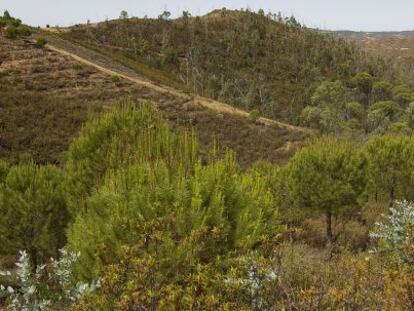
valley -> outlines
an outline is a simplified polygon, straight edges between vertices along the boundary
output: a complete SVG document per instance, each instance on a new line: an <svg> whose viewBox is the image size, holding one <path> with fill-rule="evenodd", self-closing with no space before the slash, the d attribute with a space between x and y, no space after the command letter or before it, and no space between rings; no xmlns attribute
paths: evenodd
<svg viewBox="0 0 414 311"><path fill-rule="evenodd" d="M411 311L414 304L414 130L413 33L366 33L321 31L305 27L296 18L261 10L220 8L198 17L185 10L176 19L166 10L157 17L130 17L127 11L121 11L118 18L69 26L32 27L6 11L0 17L0 311L78 311L197 310L295 311L370 310Z"/></svg>

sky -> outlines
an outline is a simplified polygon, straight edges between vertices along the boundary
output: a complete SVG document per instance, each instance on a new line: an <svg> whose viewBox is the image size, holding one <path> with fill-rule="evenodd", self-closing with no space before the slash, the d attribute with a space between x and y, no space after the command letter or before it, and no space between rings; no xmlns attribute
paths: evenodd
<svg viewBox="0 0 414 311"><path fill-rule="evenodd" d="M155 17L165 10L170 11L173 17L180 16L183 10L187 10L194 15L202 15L214 9L225 7L231 9L249 8L255 11L261 8L266 12L270 11L275 13L280 12L288 16L293 15L301 22L310 27L334 30L374 31L391 31L414 30L414 0L280 0L240 0L226 1L206 0L202 1L196 0L0 0L0 11L8 10L14 16L20 18L27 24L34 26L50 24L52 26L67 26L79 23L94 22L117 18L122 10L126 10L130 16L142 17L146 15L150 17Z"/></svg>

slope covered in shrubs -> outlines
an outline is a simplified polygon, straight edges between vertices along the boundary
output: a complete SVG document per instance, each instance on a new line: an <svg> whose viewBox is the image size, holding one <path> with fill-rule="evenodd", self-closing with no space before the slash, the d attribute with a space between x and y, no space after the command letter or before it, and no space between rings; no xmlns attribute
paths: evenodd
<svg viewBox="0 0 414 311"><path fill-rule="evenodd" d="M412 199L414 140L409 136L378 136L362 144L325 136L303 148L285 165L278 166L261 162L247 170L241 170L232 152L221 157L213 148L207 161L201 161L196 135L190 132L170 131L167 123L150 106L131 103L111 110L86 125L67 151L63 168L39 166L24 158L16 166L0 161L0 231L4 240L0 247L0 270L8 269L19 248L28 247L29 256L22 257L17 277L0 271L0 283L11 287L0 287L0 304L22 303L32 308L49 296L48 307L72 310L135 310L141 308L163 310L270 310L278 309L321 310L349 309L368 310L385 308L389 310L407 310L412 302L413 269L412 204L396 200ZM56 256L57 248L66 247L60 260L50 262L46 256ZM54 274L57 266L59 275L56 279L45 279L42 287L41 278ZM379 215L388 212L388 217Z"/></svg>
<svg viewBox="0 0 414 311"><path fill-rule="evenodd" d="M117 103L127 100L148 101L163 114L173 128L195 129L200 143L200 150L205 160L210 149L217 141L217 148L223 154L228 147L235 151L242 166L247 167L259 159L278 163L286 161L294 152L311 135L306 131L301 131L273 124L268 126L257 121L257 117L251 118L236 114L218 112L202 106L190 95L184 94L180 97L168 92L164 93L132 82L118 76L113 77L94 68L45 47L39 49L38 44L24 38L9 39L0 34L0 153L0 157L16 163L22 153L30 154L36 163L63 163L63 153L88 119L98 115ZM119 63L104 58L110 66L119 67ZM74 52L84 52L79 46L73 45Z"/></svg>
<svg viewBox="0 0 414 311"><path fill-rule="evenodd" d="M295 123L301 123L301 111L312 102L312 95L320 84L325 81L339 81L344 87L355 88L354 77L360 73L367 73L376 81L388 80L394 83L401 78L398 72L394 70L382 59L370 56L345 40L335 38L329 34L319 32L302 26L293 18L283 18L279 15L239 11L229 11L224 9L215 11L203 17L192 17L186 12L183 17L173 20L167 19L168 15L161 15L158 19L142 18L123 19L103 22L93 26L83 25L74 26L62 33L63 37L80 43L129 64L135 63L134 68L144 75L161 82L179 84L184 88L205 96L224 101L247 110L257 109L267 116ZM357 92L358 96L364 96L363 92ZM331 105L340 105L334 101Z"/></svg>

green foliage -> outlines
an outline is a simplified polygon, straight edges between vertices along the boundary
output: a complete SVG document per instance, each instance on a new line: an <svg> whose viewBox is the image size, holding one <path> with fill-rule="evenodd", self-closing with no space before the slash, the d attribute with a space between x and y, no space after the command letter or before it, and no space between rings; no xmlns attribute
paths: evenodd
<svg viewBox="0 0 414 311"><path fill-rule="evenodd" d="M121 79L120 76L116 75L112 75L111 77L111 81L116 84L120 83Z"/></svg>
<svg viewBox="0 0 414 311"><path fill-rule="evenodd" d="M32 32L31 28L25 25L21 25L17 27L18 32L20 36L26 36L26 37L31 35L32 33Z"/></svg>
<svg viewBox="0 0 414 311"><path fill-rule="evenodd" d="M128 65L132 68L140 67L144 64L162 72L170 77L169 83L205 96L209 96L249 110L258 109L266 116L297 123L299 114L304 108L312 103L311 97L317 87L325 81L339 81L343 86L352 84L351 80L355 77L362 90L369 90L372 86L369 80L370 74L373 81L389 78L392 71L393 79L400 75L389 68L381 59L370 57L350 43L302 26L294 17L285 18L276 14L258 14L248 11L217 10L204 17L169 20L169 13L161 14L158 20L144 19L135 19L124 23L120 21L99 24L95 27L77 27L62 36L69 39L86 44L104 53L102 46L111 46L120 51L117 55L109 55L119 60L121 54L130 58ZM145 54L139 53L139 44L143 41L149 44ZM334 107L343 103L342 95L339 101L336 97L331 103Z"/></svg>
<svg viewBox="0 0 414 311"><path fill-rule="evenodd" d="M342 107L345 102L345 89L340 81L334 82L323 82L315 91L311 98L311 102L313 106L321 106L328 107L332 106L338 108Z"/></svg>
<svg viewBox="0 0 414 311"><path fill-rule="evenodd" d="M408 126L407 122L404 122L398 121L390 124L388 128L388 131L390 135L411 135L412 133L412 129Z"/></svg>
<svg viewBox="0 0 414 311"><path fill-rule="evenodd" d="M309 127L314 128L320 129L321 127L321 122L322 108L310 106L306 106L303 110L301 114L301 117L303 124Z"/></svg>
<svg viewBox="0 0 414 311"><path fill-rule="evenodd" d="M249 116L251 120L256 121L261 117L261 113L258 109L254 109L250 111Z"/></svg>
<svg viewBox="0 0 414 311"><path fill-rule="evenodd" d="M11 25L18 28L20 27L22 22L21 21L20 19L11 19L10 22Z"/></svg>
<svg viewBox="0 0 414 311"><path fill-rule="evenodd" d="M39 37L37 38L35 43L36 47L41 48L42 48L47 44L47 40L43 37Z"/></svg>
<svg viewBox="0 0 414 311"><path fill-rule="evenodd" d="M14 39L20 36L30 36L32 32L30 28L31 27L29 27L25 25L20 25L20 23L9 23L7 27L6 25L5 32L5 36L10 39Z"/></svg>
<svg viewBox="0 0 414 311"><path fill-rule="evenodd" d="M4 19L12 19L11 15L10 14L7 10L5 10L3 16Z"/></svg>
<svg viewBox="0 0 414 311"><path fill-rule="evenodd" d="M197 159L194 139L186 133L173 134L159 117L146 106L138 110L130 105L111 112L87 125L80 137L71 147L70 159L66 166L69 185L73 187L76 181L85 180L81 191L72 193L74 199L84 198L83 210L78 208L74 222L68 230L68 240L70 248L82 252L78 271L86 278L95 277L107 264L114 264L120 259L123 246L133 246L139 243L147 227L159 223L163 226L156 245L144 245L142 250L150 254L157 250L157 258L173 258L177 266L184 262L209 263L217 256L226 256L229 252L257 247L263 241L275 235L278 231L277 210L272 196L265 181L258 174L243 174L230 153L222 161L214 161L207 165L201 165ZM169 267L169 275L177 273L174 267ZM95 167L91 175L86 174L89 167ZM123 146L119 153L113 146ZM108 151L105 144L112 148Z"/></svg>
<svg viewBox="0 0 414 311"><path fill-rule="evenodd" d="M327 237L331 242L333 238L331 224L331 217L345 212L349 208L358 207L357 200L365 188L365 174L366 160L352 143L328 137L320 140L298 152L291 160L288 167L288 185L291 197L297 206L315 211L325 213L327 220Z"/></svg>
<svg viewBox="0 0 414 311"><path fill-rule="evenodd" d="M365 72L361 72L359 73L353 77L352 81L357 88L363 93L368 96L371 92L373 87L374 79L369 73Z"/></svg>
<svg viewBox="0 0 414 311"><path fill-rule="evenodd" d="M164 257L160 258L146 252L141 252L141 243L134 247L124 248L121 261L105 269L101 291L84 299L73 311L100 310L133 310L138 306L144 309L169 310L271 310L273 298L268 292L277 277L271 269L271 261L253 252L243 255L232 254L231 258L218 257L210 263L197 263L189 261L178 267L173 257ZM156 231L145 236L149 244L157 243ZM181 271L173 275L169 274L169 269L172 265Z"/></svg>
<svg viewBox="0 0 414 311"><path fill-rule="evenodd" d="M378 81L373 84L373 96L375 101L381 101L390 100L392 97L392 91L393 85L388 81Z"/></svg>
<svg viewBox="0 0 414 311"><path fill-rule="evenodd" d="M6 27L5 32L5 37L10 39L14 39L18 36L18 32L17 27L13 26L14 25L10 25Z"/></svg>
<svg viewBox="0 0 414 311"><path fill-rule="evenodd" d="M128 12L124 10L122 10L120 14L120 19L128 19Z"/></svg>
<svg viewBox="0 0 414 311"><path fill-rule="evenodd" d="M28 250L31 258L35 264L44 261L51 256L56 256L59 248L63 246L66 240L64 232L68 218L61 188L62 177L60 171L51 166L39 166L31 162L11 167L2 185L0 182L0 212L2 216L0 220L0 255L12 255L23 249Z"/></svg>
<svg viewBox="0 0 414 311"><path fill-rule="evenodd" d="M405 108L407 104L413 101L414 97L413 91L412 90L409 86L405 85L399 85L395 87L394 87L392 91L393 95L393 100Z"/></svg>
<svg viewBox="0 0 414 311"><path fill-rule="evenodd" d="M378 102L370 106L368 110L368 114L372 113L374 111L378 110L382 111L384 115L385 115L391 120L395 120L401 116L399 115L403 112L402 111L401 107L396 103L392 101L381 101L383 102Z"/></svg>
<svg viewBox="0 0 414 311"><path fill-rule="evenodd" d="M407 107L405 117L406 115L406 121L407 125L410 129L414 129L414 103L410 103Z"/></svg>
<svg viewBox="0 0 414 311"><path fill-rule="evenodd" d="M0 159L0 187L5 180L8 174L9 170L10 169L8 164L4 161Z"/></svg>
<svg viewBox="0 0 414 311"><path fill-rule="evenodd" d="M141 164L132 166L114 175L109 175L105 183L89 200L86 208L87 212L79 214L74 224L69 231L69 246L82 252L80 268L84 276L90 277L92 273L99 272L103 265L113 263L119 260L123 245L133 245L139 242L138 237L142 235L146 225L158 220L167 221L168 226L160 237L167 256L173 256L177 262L191 258L196 261L209 262L216 256L223 255L232 250L250 248L260 242L263 237L274 235L277 231L277 210L264 182L258 176L242 175L232 157L228 156L225 160L204 167L197 163L191 171L171 169L162 161L152 164Z"/></svg>
<svg viewBox="0 0 414 311"><path fill-rule="evenodd" d="M85 201L97 186L101 185L103 177L109 172L114 171L130 163L136 162L143 163L156 161L162 158L170 166L191 165L195 161L198 148L193 136L189 134L177 135L170 132L166 121L162 120L159 115L153 113L150 107L144 104L139 110L132 104L127 104L118 109L114 108L102 117L87 123L76 140L72 144L69 149L65 165L65 191L71 214L75 215L84 208Z"/></svg>
<svg viewBox="0 0 414 311"><path fill-rule="evenodd" d="M366 113L364 108L359 102L353 101L345 104L346 118L348 119L352 119L363 120L365 116Z"/></svg>
<svg viewBox="0 0 414 311"><path fill-rule="evenodd" d="M382 135L387 133L391 122L391 121L385 110L377 109L379 110L372 110L367 116L367 128L370 133L377 135Z"/></svg>
<svg viewBox="0 0 414 311"><path fill-rule="evenodd" d="M395 199L412 199L411 191L413 184L411 173L412 161L414 153L414 142L411 137L405 136L384 136L382 137L374 137L369 140L365 146L365 152L369 161L368 168L369 193L377 199L382 197L389 202L389 208Z"/></svg>

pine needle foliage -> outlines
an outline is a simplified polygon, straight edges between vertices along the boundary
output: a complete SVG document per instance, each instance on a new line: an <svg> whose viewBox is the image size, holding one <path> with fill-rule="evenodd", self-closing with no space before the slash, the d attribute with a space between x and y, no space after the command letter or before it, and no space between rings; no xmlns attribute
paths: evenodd
<svg viewBox="0 0 414 311"><path fill-rule="evenodd" d="M114 171L131 163L143 163L152 162L163 159L168 166L180 166L185 163L194 163L198 150L198 146L193 133L186 133L176 134L169 131L168 124L147 105L143 104L139 107L132 103L123 103L120 107L112 109L101 117L87 123L82 130L79 136L70 146L65 165L65 192L71 214L74 215L84 207L84 201L101 182L107 172Z"/></svg>
<svg viewBox="0 0 414 311"><path fill-rule="evenodd" d="M232 250L254 248L264 239L277 233L277 212L273 199L264 181L256 176L242 174L232 156L228 155L226 159L206 166L196 163L192 171L170 169L163 160L152 164L136 164L107 177L103 186L87 202L87 212L78 215L68 234L70 248L81 251L80 269L84 277L90 278L97 275L103 266L114 263L120 258L123 246L127 245L131 246L138 243L137 239L150 224L157 221L168 222L159 237L160 248L166 251L158 256L175 258L177 264L184 261L201 262L208 262L219 255L223 255ZM141 251L155 252L149 246Z"/></svg>
<svg viewBox="0 0 414 311"><path fill-rule="evenodd" d="M52 166L39 166L30 161L30 162L11 167L3 183L0 182L0 255L15 255L21 250L27 250L34 265L45 261L51 256L57 256L59 248L63 247L66 241L64 231L68 217L66 207L61 188L62 174L58 169Z"/></svg>
<svg viewBox="0 0 414 311"><path fill-rule="evenodd" d="M66 167L69 181L85 180L78 194L84 196L84 208L78 211L68 231L69 248L81 252L79 270L83 277L89 279L99 275L103 267L115 263L120 259L123 247L136 245L148 226L161 221L164 227L159 234L157 257L174 258L173 262L209 262L217 256L224 256L230 251L256 248L264 241L275 235L278 229L277 210L271 193L265 180L256 174L241 172L233 153L228 152L223 160L212 160L204 166L199 159L194 136L186 133L171 133L165 122L145 105L139 109L128 105L108 114L86 126L79 139L72 145L70 159ZM142 251L153 253L155 248L145 244ZM174 274L174 267L169 267L168 272ZM95 175L92 167L100 173Z"/></svg>
<svg viewBox="0 0 414 311"><path fill-rule="evenodd" d="M288 180L287 180L289 191L294 203L299 207L323 213L326 217L326 227L328 240L332 242L333 237L331 219L334 216L342 214L350 208L358 206L357 200L364 190L366 183L365 169L368 162L359 149L351 142L332 137L325 137L298 152L291 160L288 167Z"/></svg>

